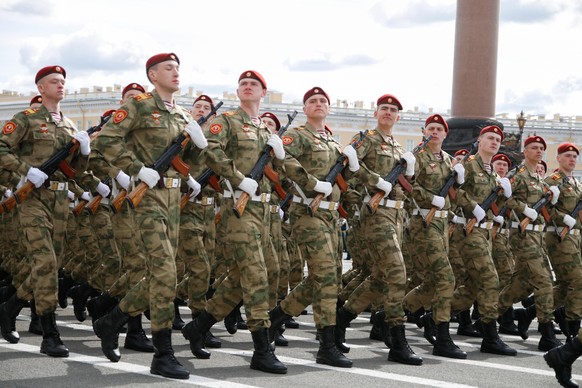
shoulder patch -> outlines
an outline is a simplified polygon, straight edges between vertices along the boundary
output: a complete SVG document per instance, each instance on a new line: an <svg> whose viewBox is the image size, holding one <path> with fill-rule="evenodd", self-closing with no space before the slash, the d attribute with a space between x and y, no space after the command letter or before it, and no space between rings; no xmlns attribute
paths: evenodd
<svg viewBox="0 0 582 388"><path fill-rule="evenodd" d="M426 152L426 150L427 149L423 148L419 150L418 153L419 154Z"/></svg>
<svg viewBox="0 0 582 388"><path fill-rule="evenodd" d="M377 132L374 128L374 130L369 130L368 133L369 135L373 135L377 134Z"/></svg>
<svg viewBox="0 0 582 388"><path fill-rule="evenodd" d="M10 121L9 121L4 125L3 130L3 134L8 135L12 133L16 129L16 125L14 122Z"/></svg>
<svg viewBox="0 0 582 388"><path fill-rule="evenodd" d="M148 92L149 93L143 93L133 97L135 101L141 101L149 99L153 97L153 95L152 94Z"/></svg>
<svg viewBox="0 0 582 388"><path fill-rule="evenodd" d="M29 115L37 112L39 110L35 108L34 109L30 108L23 111L23 114L28 116Z"/></svg>
<svg viewBox="0 0 582 388"><path fill-rule="evenodd" d="M305 130L305 126L300 126L298 127L293 128L298 131Z"/></svg>
<svg viewBox="0 0 582 388"><path fill-rule="evenodd" d="M518 171L518 173L520 173L526 170L526 166L521 167Z"/></svg>
<svg viewBox="0 0 582 388"><path fill-rule="evenodd" d="M212 124L209 129L209 132L215 135L218 135L222 130L222 125L217 123L216 124Z"/></svg>
<svg viewBox="0 0 582 388"><path fill-rule="evenodd" d="M285 145L289 145L293 142L293 138L290 136L283 136L282 139L283 144Z"/></svg>
<svg viewBox="0 0 582 388"><path fill-rule="evenodd" d="M116 124L118 124L124 120L127 116L128 115L127 111L123 110L124 109L120 109L116 111L113 118L113 122Z"/></svg>
<svg viewBox="0 0 582 388"><path fill-rule="evenodd" d="M229 112L224 112L221 114L227 117L232 116L237 112L235 111L227 111Z"/></svg>
<svg viewBox="0 0 582 388"><path fill-rule="evenodd" d="M474 154L470 156L469 156L467 160L467 161L471 161L475 159L475 155Z"/></svg>
<svg viewBox="0 0 582 388"><path fill-rule="evenodd" d="M552 179L556 181L561 179L561 175L558 173L554 173L551 177Z"/></svg>

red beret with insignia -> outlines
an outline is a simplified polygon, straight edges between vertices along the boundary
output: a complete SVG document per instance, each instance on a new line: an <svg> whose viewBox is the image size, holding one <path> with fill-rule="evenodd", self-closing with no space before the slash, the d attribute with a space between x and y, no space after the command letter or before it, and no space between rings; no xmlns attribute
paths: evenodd
<svg viewBox="0 0 582 388"><path fill-rule="evenodd" d="M542 137L538 136L529 136L525 141L524 143L524 147L532 143L541 143L543 146L545 151L546 147L547 148L545 140Z"/></svg>
<svg viewBox="0 0 582 388"><path fill-rule="evenodd" d="M32 106L34 104L42 104L42 96L40 95L38 95L34 97L30 100L29 106Z"/></svg>
<svg viewBox="0 0 582 388"><path fill-rule="evenodd" d="M507 166L511 166L511 161L508 156L502 153L500 153L493 156L492 161L492 163L498 161L504 161L509 165Z"/></svg>
<svg viewBox="0 0 582 388"><path fill-rule="evenodd" d="M572 151L576 152L577 155L579 155L579 150L574 144L570 143L563 143L558 147L557 152L559 154L561 154L565 152Z"/></svg>
<svg viewBox="0 0 582 388"><path fill-rule="evenodd" d="M211 109L214 109L214 105L213 100L208 96L203 94L199 96L198 96L193 103L194 104L199 101L205 101L210 103L211 107Z"/></svg>
<svg viewBox="0 0 582 388"><path fill-rule="evenodd" d="M454 157L460 156L464 156L468 154L469 152L469 151L465 149L461 149L459 150L454 153Z"/></svg>
<svg viewBox="0 0 582 388"><path fill-rule="evenodd" d="M501 128L495 125L491 125L483 128L482 129L480 132L480 136L484 134L489 132L497 134L501 136L501 141L505 140L504 139L504 135L503 132Z"/></svg>
<svg viewBox="0 0 582 388"><path fill-rule="evenodd" d="M544 171L547 172L548 170L548 168L546 162L542 160L541 160L537 163L543 166L544 167Z"/></svg>
<svg viewBox="0 0 582 388"><path fill-rule="evenodd" d="M60 66L56 65L52 65L54 66L47 66L39 70L36 75L35 80L35 84L39 82L39 80L48 75L56 73L57 74L62 74L63 78L66 78L66 72L64 68Z"/></svg>
<svg viewBox="0 0 582 388"><path fill-rule="evenodd" d="M448 125L445 119L439 114L435 114L428 117L425 122L425 127L432 123L435 123L443 125L447 133L449 129Z"/></svg>
<svg viewBox="0 0 582 388"><path fill-rule="evenodd" d="M389 104L394 105L398 107L398 110L402 110L403 108L401 104L398 99L394 96L390 94L386 94L377 99L377 106L379 106L383 104Z"/></svg>
<svg viewBox="0 0 582 388"><path fill-rule="evenodd" d="M259 117L264 118L269 118L273 120L275 122L277 132L281 127L281 125L279 119L273 113L269 112L265 112Z"/></svg>
<svg viewBox="0 0 582 388"><path fill-rule="evenodd" d="M330 99L328 95L322 88L318 87L314 87L310 89L304 94L303 101L304 104L311 96L320 94L324 96L327 100L329 105L330 103Z"/></svg>
<svg viewBox="0 0 582 388"><path fill-rule="evenodd" d="M266 81L265 80L261 74L254 70L247 70L242 73L239 77L238 81L240 82L241 80L245 78L249 78L257 80L262 84L263 88L263 89L267 89Z"/></svg>
<svg viewBox="0 0 582 388"><path fill-rule="evenodd" d="M148 59L146 63L146 73L153 66L162 62L169 61L176 61L180 65L180 61L176 54L172 53L161 53L156 55L155 55Z"/></svg>
<svg viewBox="0 0 582 388"><path fill-rule="evenodd" d="M128 91L133 90L140 91L141 93L145 93L145 88L141 85L138 83L131 83L124 87L124 88L122 91L122 98Z"/></svg>

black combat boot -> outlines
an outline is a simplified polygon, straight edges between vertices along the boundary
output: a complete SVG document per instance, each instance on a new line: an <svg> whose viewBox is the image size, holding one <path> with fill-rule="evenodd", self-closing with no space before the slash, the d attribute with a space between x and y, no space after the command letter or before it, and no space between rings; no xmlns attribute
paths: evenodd
<svg viewBox="0 0 582 388"><path fill-rule="evenodd" d="M10 343L14 344L19 342L20 336L15 328L16 318L27 302L18 298L15 293L6 301L6 302L0 305L0 331L3 338Z"/></svg>
<svg viewBox="0 0 582 388"><path fill-rule="evenodd" d="M535 305L531 305L526 308L519 308L514 310L514 317L518 322L517 326L518 328L519 334L523 340L528 339L528 330L530 325L532 321L536 316L536 309ZM553 330L553 323L552 328Z"/></svg>
<svg viewBox="0 0 582 388"><path fill-rule="evenodd" d="M458 315L458 319L459 323L457 331L457 335L467 336L472 337L482 337L481 333L476 330L471 320L471 315L469 310L463 310Z"/></svg>
<svg viewBox="0 0 582 388"><path fill-rule="evenodd" d="M415 354L408 344L405 334L405 329L404 325L398 325L388 329L391 340L391 345L387 360L411 365L420 365L423 363L423 359L419 356ZM388 327L387 323L383 322L382 325Z"/></svg>
<svg viewBox="0 0 582 388"><path fill-rule="evenodd" d="M104 354L111 362L118 362L121 357L118 344L118 338L121 327L127 323L131 317L128 313L124 313L120 309L117 305L110 313L96 320L93 326L93 330L101 340L101 347Z"/></svg>
<svg viewBox="0 0 582 388"><path fill-rule="evenodd" d="M407 322L417 324L421 316L424 315L425 311L424 308L420 308L415 312L411 312L407 310L405 310L405 313L407 317Z"/></svg>
<svg viewBox="0 0 582 388"><path fill-rule="evenodd" d="M382 332L382 324L385 319L385 310L379 310L371 313L371 322L372 326L369 335L369 339L379 341L385 342L386 339Z"/></svg>
<svg viewBox="0 0 582 388"><path fill-rule="evenodd" d="M541 323L540 322L539 327L541 335L541 338L538 345L538 349L542 351L548 351L554 348L562 345L561 340L557 339L553 329L553 324L552 320L547 322Z"/></svg>
<svg viewBox="0 0 582 388"><path fill-rule="evenodd" d="M175 330L180 330L185 326L185 322L182 320L179 309L179 306L183 304L183 301L177 298L175 298L173 304L174 302L174 317L172 325L172 329Z"/></svg>
<svg viewBox="0 0 582 388"><path fill-rule="evenodd" d="M566 314L565 307L562 306L555 310L554 311L555 322L557 323L562 333L566 338L567 343L572 340L573 335L577 335L577 333L571 333L569 328L569 324L566 318Z"/></svg>
<svg viewBox="0 0 582 388"><path fill-rule="evenodd" d="M573 362L582 355L582 344L578 336L575 336L572 341L562 346L556 347L544 354L544 358L549 367L554 369L556 378L563 387L573 387L577 388L578 384L571 378L572 366Z"/></svg>
<svg viewBox="0 0 582 388"><path fill-rule="evenodd" d="M283 323L286 319L291 318L291 315L284 313L279 304L276 307L269 312L269 317L271 324L270 328L268 330L269 338L269 342L274 342L276 334Z"/></svg>
<svg viewBox="0 0 582 388"><path fill-rule="evenodd" d="M67 295L70 289L79 284L69 275L68 275L61 269L58 276L58 298L59 306L63 309L68 307L68 300Z"/></svg>
<svg viewBox="0 0 582 388"><path fill-rule="evenodd" d="M11 284L9 284L5 286L0 288L0 303L4 303L10 299L10 297L16 293L16 288Z"/></svg>
<svg viewBox="0 0 582 388"><path fill-rule="evenodd" d="M275 331L275 335L274 342L276 346L288 346L289 344L288 340L283 336L285 329L284 325L281 325L278 330Z"/></svg>
<svg viewBox="0 0 582 388"><path fill-rule="evenodd" d="M287 367L282 363L278 359L272 350L269 343L268 332L267 328L261 328L251 333L255 350L252 357L250 367L252 369L259 370L270 373L281 374L287 374Z"/></svg>
<svg viewBox="0 0 582 388"><path fill-rule="evenodd" d="M227 331L232 335L234 335L237 331L238 327L237 326L237 317L239 312L240 314L240 309L242 306L243 302L241 300L233 309L224 319L224 325Z"/></svg>
<svg viewBox="0 0 582 388"><path fill-rule="evenodd" d="M426 340L430 343L434 345L436 341L436 336L435 338L436 330L436 326L434 321L432 318L432 312L428 312L421 316L417 323L417 326L424 329L423 335Z"/></svg>
<svg viewBox="0 0 582 388"><path fill-rule="evenodd" d="M87 310L91 318L93 323L98 319L109 313L120 301L116 298L112 297L109 292L105 292L101 294L88 300L86 304Z"/></svg>
<svg viewBox="0 0 582 388"><path fill-rule="evenodd" d="M581 320L577 319L579 320L568 321L569 332L571 333L571 336L568 340L567 338L567 342L571 342L575 336L576 336L580 329L581 325Z"/></svg>
<svg viewBox="0 0 582 388"><path fill-rule="evenodd" d="M340 352L335 343L334 326L327 326L322 329L317 330L320 346L316 358L317 363L330 365L332 366L349 368L352 367L352 360L348 359L342 352Z"/></svg>
<svg viewBox="0 0 582 388"><path fill-rule="evenodd" d="M521 301L523 308L526 308L535 305L535 299L533 294L522 300Z"/></svg>
<svg viewBox="0 0 582 388"><path fill-rule="evenodd" d="M171 341L171 329L163 329L152 333L154 354L150 369L150 374L159 375L169 378L182 379L189 379L189 371L185 369L175 357Z"/></svg>
<svg viewBox="0 0 582 388"><path fill-rule="evenodd" d="M149 353L154 352L154 348L151 340L147 337L145 332L142 326L142 313L134 317L131 317L127 323L127 334L125 339L124 348L134 350L140 352L144 352Z"/></svg>
<svg viewBox="0 0 582 388"><path fill-rule="evenodd" d="M467 359L467 354L458 347L454 343L450 336L449 329L449 322L444 322L436 325L436 339L433 350L433 355L436 355L450 358L463 359Z"/></svg>
<svg viewBox="0 0 582 388"><path fill-rule="evenodd" d="M216 337L209 331L206 333L205 347L210 348L221 348L222 344L220 340Z"/></svg>
<svg viewBox="0 0 582 388"><path fill-rule="evenodd" d="M42 335L43 333L42 326L41 326L39 317L36 312L35 303L34 299L32 299L30 303L31 319L28 330L28 332L34 334L38 335Z"/></svg>
<svg viewBox="0 0 582 388"><path fill-rule="evenodd" d="M482 323L483 333L483 342L482 340L480 351L484 353L489 353L501 355L515 356L518 352L516 350L510 347L501 340L498 334L495 320L490 321L492 322L486 323Z"/></svg>
<svg viewBox="0 0 582 388"><path fill-rule="evenodd" d="M298 329L299 327L299 323L292 318L288 318L288 319L284 321L285 327L289 329Z"/></svg>
<svg viewBox="0 0 582 388"><path fill-rule="evenodd" d="M67 295L73 299L74 314L76 318L79 322L84 322L87 316L86 311L86 305L88 298L96 296L100 293L95 289L91 287L88 283L83 283L83 284L73 287L69 291Z"/></svg>
<svg viewBox="0 0 582 388"><path fill-rule="evenodd" d="M56 325L56 319L55 312L50 313L47 313L39 317L43 332L43 340L40 349L40 353L53 357L69 357L69 351L62 341Z"/></svg>
<svg viewBox="0 0 582 388"><path fill-rule="evenodd" d="M520 336L518 328L514 321L513 316L513 307L509 307L498 319L499 327L499 333L504 334L515 336Z"/></svg>
<svg viewBox="0 0 582 388"><path fill-rule="evenodd" d="M181 331L183 335L189 342L191 351L196 358L203 359L209 359L211 354L205 348L206 334L217 321L214 317L205 310L203 310L190 322L183 327Z"/></svg>
<svg viewBox="0 0 582 388"><path fill-rule="evenodd" d="M472 320L477 320L481 317L478 304L476 301L473 304L473 309L470 316Z"/></svg>
<svg viewBox="0 0 582 388"><path fill-rule="evenodd" d="M235 309L236 325L238 330L248 330L248 326L247 326L246 322L242 316L241 309L243 305L242 301L239 308Z"/></svg>
<svg viewBox="0 0 582 388"><path fill-rule="evenodd" d="M346 329L349 325L351 321L357 317L357 314L349 312L345 307L341 307L336 314L336 324L334 333L336 346L342 353L349 353L350 347L345 344L346 338L345 340Z"/></svg>

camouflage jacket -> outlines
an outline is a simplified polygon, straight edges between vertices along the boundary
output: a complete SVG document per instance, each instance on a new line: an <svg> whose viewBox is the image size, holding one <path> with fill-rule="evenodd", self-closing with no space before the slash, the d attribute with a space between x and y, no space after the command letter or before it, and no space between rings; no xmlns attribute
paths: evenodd
<svg viewBox="0 0 582 388"><path fill-rule="evenodd" d="M441 150L442 160L438 160L432 153L428 146L423 147L416 156L417 161L415 165L415 174L413 186L412 196L416 201L420 208L429 209L432 207L431 201L435 195L440 195L440 191L448 180L452 173L451 156L444 151ZM442 210L448 210L451 206L449 197L445 195L445 205Z"/></svg>
<svg viewBox="0 0 582 388"><path fill-rule="evenodd" d="M557 226L565 226L563 220L564 216L571 213L576 206L582 195L582 184L575 177L571 182L563 172L558 171L547 177L546 176L545 182L551 186L555 185L560 187L560 194L557 203L551 208L550 213L551 218L554 220ZM580 221L577 216L573 216L577 221L577 227L580 227Z"/></svg>
<svg viewBox="0 0 582 388"><path fill-rule="evenodd" d="M544 194L548 189L548 185L543 181L535 171L529 171L526 165L523 165L511 179L512 192L512 196L507 200L506 204L509 209L515 210L519 219L522 220L526 217L522 213L526 206L532 207L537 201L541 199ZM539 223L543 223L543 219L541 215L538 215L538 219Z"/></svg>

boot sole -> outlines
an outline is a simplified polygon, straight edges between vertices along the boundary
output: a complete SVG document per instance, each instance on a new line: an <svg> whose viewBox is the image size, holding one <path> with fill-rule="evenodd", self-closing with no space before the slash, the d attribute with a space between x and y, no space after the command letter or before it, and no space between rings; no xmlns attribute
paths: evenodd
<svg viewBox="0 0 582 388"><path fill-rule="evenodd" d="M258 370L264 372L276 374L287 374L287 369L265 369L254 365L250 365L250 368L254 370Z"/></svg>
<svg viewBox="0 0 582 388"><path fill-rule="evenodd" d="M189 373L185 375L172 375L160 372L160 371L154 369L150 369L150 373L154 375L157 375L162 376L167 378L180 379L184 380L189 379L190 375Z"/></svg>

